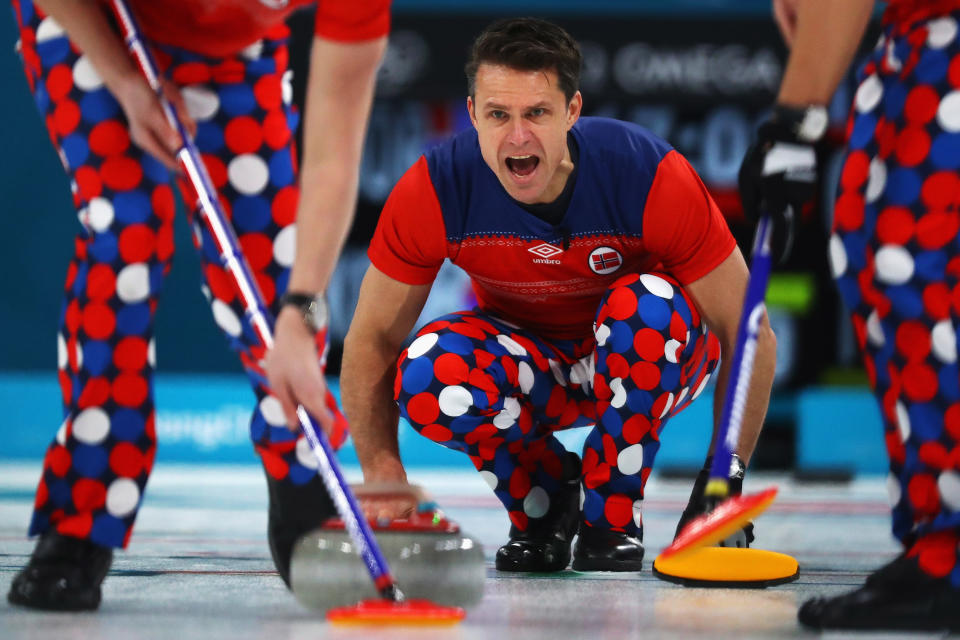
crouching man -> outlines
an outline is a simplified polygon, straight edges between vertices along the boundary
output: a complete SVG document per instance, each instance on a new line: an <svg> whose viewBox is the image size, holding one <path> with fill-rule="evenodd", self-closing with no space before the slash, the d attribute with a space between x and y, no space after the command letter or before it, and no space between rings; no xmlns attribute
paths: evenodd
<svg viewBox="0 0 960 640"><path fill-rule="evenodd" d="M406 481L396 439L399 415L425 437L466 454L503 504L511 522L509 542L497 551L496 568L507 571L558 571L570 563L572 537L579 533L572 564L575 570L639 571L643 557L641 505L664 425L698 396L712 375L717 375L718 397L722 399L732 357L717 366L721 353L732 354L749 271L721 214L692 168L676 150L641 127L610 119L581 117L582 98L578 86L581 57L578 45L561 27L526 17L494 23L476 39L467 68L469 91L467 106L474 127L426 153L401 178L386 203L368 254L371 260L345 346L342 379L343 397L366 482ZM472 280L479 306L430 321L401 353L444 258L464 269ZM774 371L775 338L764 317L738 454L748 462L765 414ZM593 423L581 457L566 451L554 432ZM694 516L701 501L695 492L685 517Z"/></svg>

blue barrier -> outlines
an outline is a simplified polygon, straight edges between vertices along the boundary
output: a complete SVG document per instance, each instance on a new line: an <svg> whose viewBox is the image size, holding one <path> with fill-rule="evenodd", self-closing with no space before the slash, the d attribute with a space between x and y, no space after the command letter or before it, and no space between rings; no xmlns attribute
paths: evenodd
<svg viewBox="0 0 960 640"><path fill-rule="evenodd" d="M155 381L155 394L157 410L158 462L255 463L256 459L249 442L248 425L254 400L245 378L240 375L157 375ZM40 460L62 419L59 389L53 374L8 374L0 374L0 404L5 410L6 434L5 445L0 452L0 460ZM712 399L707 392L666 426L663 445L658 455L658 464L687 467L701 464L704 457L710 432ZM400 428L400 446L405 465L425 467L463 466L469 464L460 453L449 450L422 437L405 424ZM579 451L588 429L576 429L559 434L561 440L570 450ZM358 464L352 442L348 441L339 454L343 464ZM340 396L337 380L329 380L334 395Z"/></svg>
<svg viewBox="0 0 960 640"><path fill-rule="evenodd" d="M799 395L796 408L796 469L804 471L847 471L861 473L885 473L888 469L888 459L882 435L882 427L878 404L871 392L865 388L823 388L807 389Z"/></svg>
<svg viewBox="0 0 960 640"><path fill-rule="evenodd" d="M157 375L155 385L159 462L255 463L256 459L249 442L248 425L254 399L243 375L190 375ZM839 471L881 473L887 470L887 459L881 435L882 429L875 400L867 389L812 388L797 394L795 401L771 403L771 414L796 419L796 469L806 471ZM5 445L0 451L0 459L40 459L62 419L59 390L53 374L6 374L0 374L0 404L5 410ZM704 395L668 423L661 434L661 446L657 456L657 467L697 468L703 462L711 432L712 416L712 389L705 390ZM413 467L460 467L468 464L464 457L422 437L405 424L400 428L400 445L404 463ZM564 431L557 436L571 450L580 452L587 428ZM343 464L358 463L351 441L339 452ZM340 394L336 379L328 381L335 395Z"/></svg>

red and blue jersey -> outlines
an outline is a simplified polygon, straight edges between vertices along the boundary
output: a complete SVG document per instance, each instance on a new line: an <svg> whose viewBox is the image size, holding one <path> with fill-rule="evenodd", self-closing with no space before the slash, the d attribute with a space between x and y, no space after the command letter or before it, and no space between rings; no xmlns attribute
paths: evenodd
<svg viewBox="0 0 960 640"><path fill-rule="evenodd" d="M386 35L390 25L390 0L163 0L131 0L130 4L148 40L184 49L212 57L225 57L233 54L276 29L286 30L284 22L293 10L316 4L315 34L323 38L345 42L370 40Z"/></svg>
<svg viewBox="0 0 960 640"><path fill-rule="evenodd" d="M412 285L431 284L445 258L464 269L471 278L480 309L552 339L582 339L589 336L600 299L614 279L631 272L666 271L683 284L697 280L719 265L734 250L735 242L722 215L692 167L675 149L640 126L611 119L584 117L570 131L579 150L578 175L568 208L556 226L529 212L509 196L482 158L475 130L469 129L423 155L402 177L387 200L368 252L373 265L391 278Z"/></svg>

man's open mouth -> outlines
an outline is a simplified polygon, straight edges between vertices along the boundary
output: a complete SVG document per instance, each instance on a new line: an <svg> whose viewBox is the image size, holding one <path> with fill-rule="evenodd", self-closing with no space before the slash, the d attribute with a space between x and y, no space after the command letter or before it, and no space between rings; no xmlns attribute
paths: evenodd
<svg viewBox="0 0 960 640"><path fill-rule="evenodd" d="M539 158L534 155L524 155L520 156L510 156L506 158L506 165L510 172L519 177L524 177L533 173L536 169L539 163Z"/></svg>

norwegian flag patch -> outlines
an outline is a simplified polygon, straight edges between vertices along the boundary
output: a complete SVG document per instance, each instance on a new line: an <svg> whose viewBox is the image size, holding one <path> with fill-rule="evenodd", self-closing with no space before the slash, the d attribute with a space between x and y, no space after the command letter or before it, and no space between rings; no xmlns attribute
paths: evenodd
<svg viewBox="0 0 960 640"><path fill-rule="evenodd" d="M621 267L623 262L621 254L615 249L608 247L601 247L592 251L588 258L589 267L594 272L601 275L609 274L617 270Z"/></svg>

